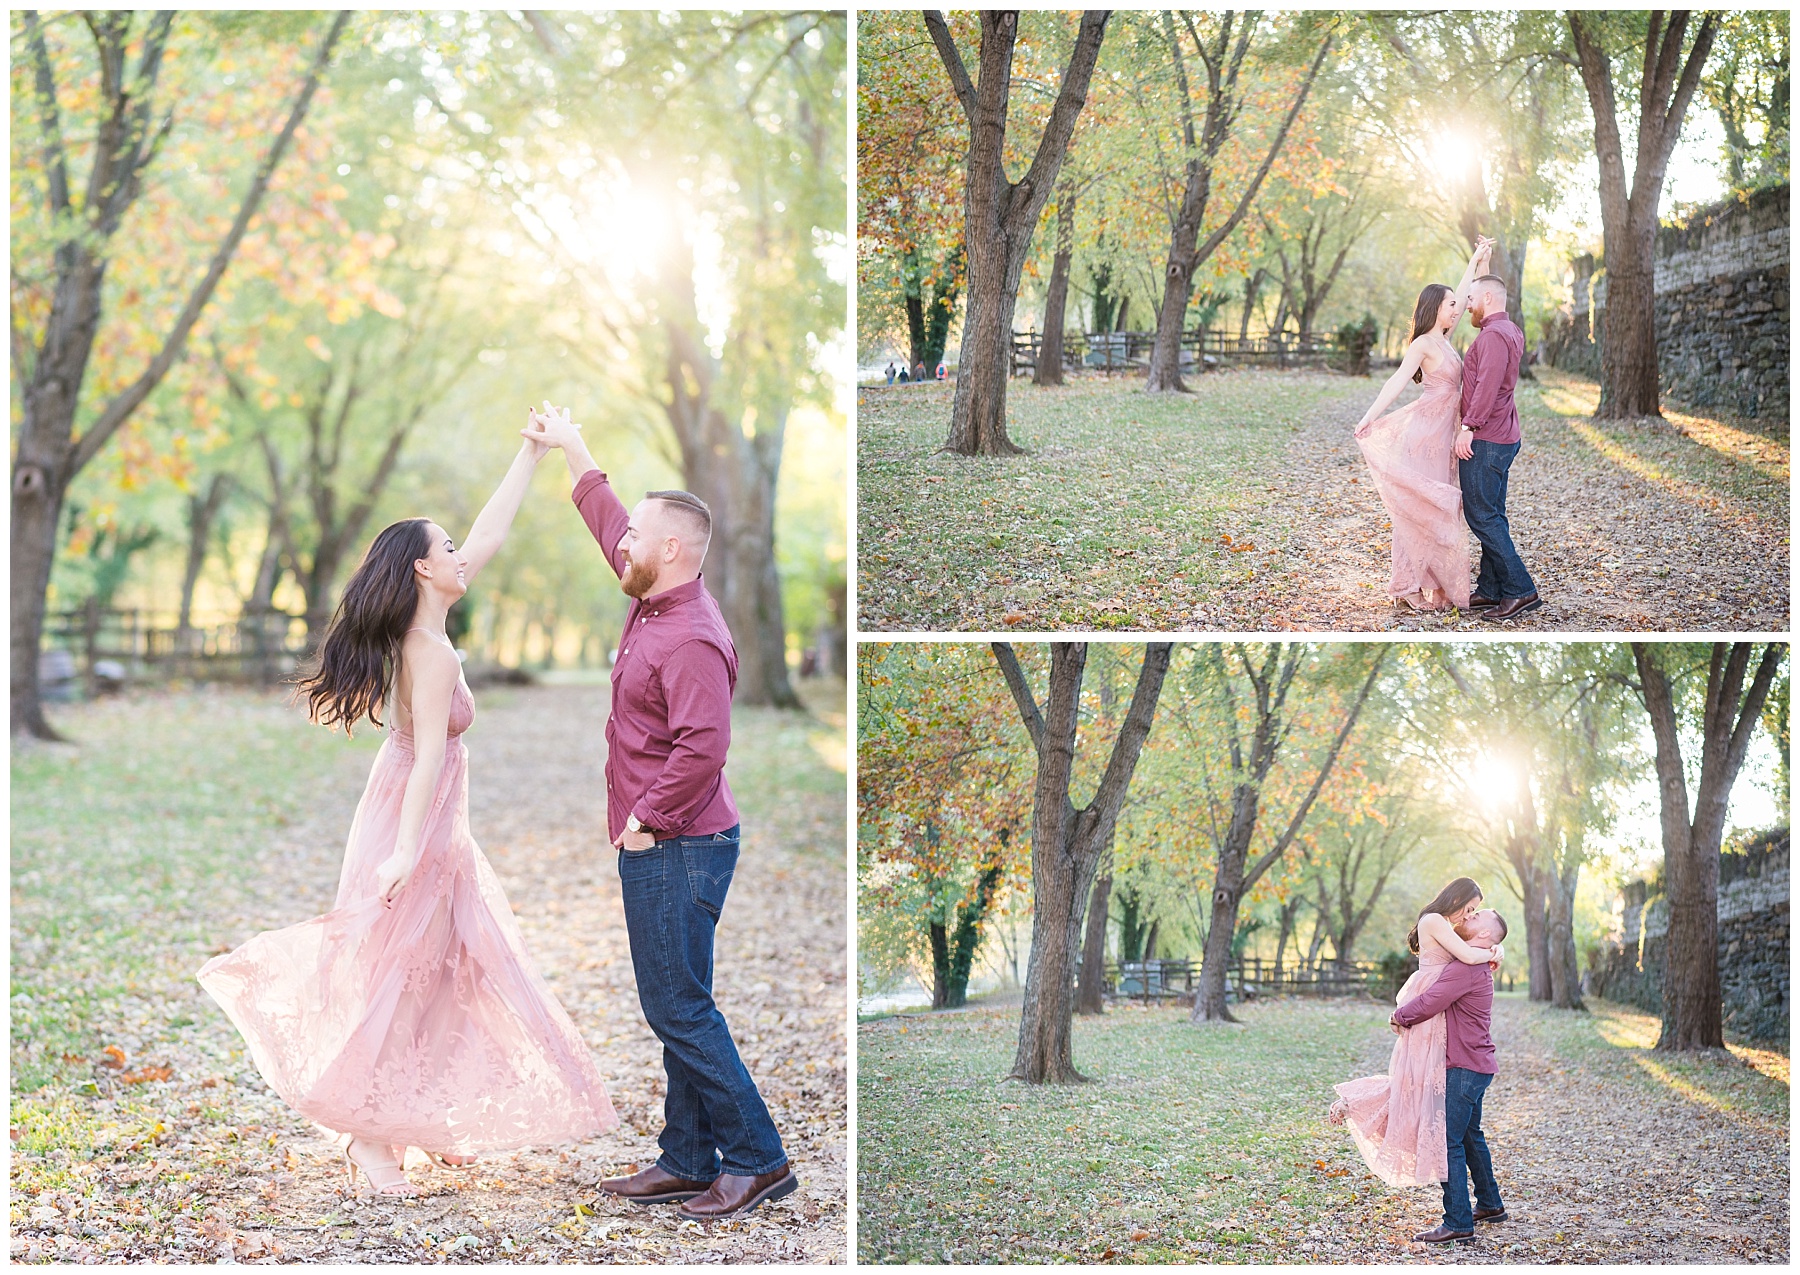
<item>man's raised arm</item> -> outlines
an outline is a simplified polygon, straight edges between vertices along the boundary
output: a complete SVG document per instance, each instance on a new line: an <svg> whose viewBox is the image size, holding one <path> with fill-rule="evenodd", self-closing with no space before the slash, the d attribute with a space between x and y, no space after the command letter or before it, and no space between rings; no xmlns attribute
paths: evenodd
<svg viewBox="0 0 1800 1275"><path fill-rule="evenodd" d="M629 514L586 447L580 426L572 422L569 408L555 410L547 401L542 412L532 412L533 426L522 432L526 437L563 450L572 483L571 498L615 573L623 577L626 560L619 546L629 523Z"/></svg>

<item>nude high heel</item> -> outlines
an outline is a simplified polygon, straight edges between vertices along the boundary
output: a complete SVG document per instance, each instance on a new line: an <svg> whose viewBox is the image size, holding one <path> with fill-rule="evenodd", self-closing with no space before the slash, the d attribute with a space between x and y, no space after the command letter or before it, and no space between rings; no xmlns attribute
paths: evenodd
<svg viewBox="0 0 1800 1275"><path fill-rule="evenodd" d="M402 1198L416 1197L421 1194L420 1189L408 1180L399 1166L393 1163L385 1164L367 1162L358 1155L367 1155L367 1144L353 1137L344 1147L346 1167L352 1194L356 1194L356 1175L359 1167L368 1181L372 1192L376 1196Z"/></svg>

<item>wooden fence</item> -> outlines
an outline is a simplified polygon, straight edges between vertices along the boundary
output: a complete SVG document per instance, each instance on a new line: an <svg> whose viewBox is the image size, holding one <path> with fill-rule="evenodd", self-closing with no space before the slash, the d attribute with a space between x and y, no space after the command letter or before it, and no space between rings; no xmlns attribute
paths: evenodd
<svg viewBox="0 0 1800 1275"><path fill-rule="evenodd" d="M176 615L132 609L103 609L93 606L53 613L46 616L44 649L40 652L40 680L49 698L69 698L82 684L90 695L117 681L141 679L145 677L271 683L291 674L305 653L305 626L301 619L278 610L217 624L180 629Z"/></svg>
<svg viewBox="0 0 1800 1275"><path fill-rule="evenodd" d="M1181 344L1183 368L1204 370L1224 366L1323 367L1336 352L1333 346L1314 336L1305 340L1279 333L1243 338L1221 331L1195 329L1183 333ZM1097 371L1107 374L1147 371L1155 333L1123 332L1064 335L1063 364L1067 371ZM1013 333L1011 369L1013 375L1034 375L1042 350L1042 336L1035 331Z"/></svg>
<svg viewBox="0 0 1800 1275"><path fill-rule="evenodd" d="M1239 1002L1274 995L1355 996L1367 993L1384 1000L1392 997L1391 986L1375 962L1324 963L1311 967L1266 961L1258 957L1245 957L1228 966L1226 976L1227 989ZM1132 962L1109 962L1106 967L1106 992L1113 996L1147 1002L1165 1000L1192 1001L1201 963L1183 958ZM1495 990L1513 991L1511 975L1502 975Z"/></svg>

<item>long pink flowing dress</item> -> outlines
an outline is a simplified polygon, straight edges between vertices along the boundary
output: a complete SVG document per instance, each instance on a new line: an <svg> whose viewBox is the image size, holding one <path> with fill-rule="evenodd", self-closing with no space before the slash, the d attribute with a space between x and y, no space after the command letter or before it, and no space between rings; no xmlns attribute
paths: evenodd
<svg viewBox="0 0 1800 1275"><path fill-rule="evenodd" d="M1435 371L1424 374L1422 394L1410 404L1373 421L1367 434L1357 440L1392 524L1392 573L1387 593L1392 600L1407 600L1420 609L1467 608L1470 594L1470 564L1454 444L1460 424L1461 361L1446 342L1445 359Z"/></svg>
<svg viewBox="0 0 1800 1275"><path fill-rule="evenodd" d="M452 701L444 767L423 829L416 868L390 909L377 896L375 873L396 845L402 801L415 756L410 730L396 727L381 746L353 820L334 908L323 916L258 936L207 963L197 977L237 1026L266 1082L295 1110L329 1130L374 1141L460 1155L578 1141L618 1124L601 1076L581 1036L528 957L505 893L467 825L467 752L460 737L474 719L473 697L460 677Z"/></svg>
<svg viewBox="0 0 1800 1275"><path fill-rule="evenodd" d="M1445 1104L1446 1080L1446 1024L1442 1012L1401 1031L1392 1051L1387 1074L1362 1078L1334 1085L1339 1097L1331 1107L1331 1121L1345 1123L1371 1171L1390 1187L1438 1184L1448 1179ZM1421 936L1420 967L1400 990L1395 1003L1403 1004L1428 990L1454 958L1431 938Z"/></svg>

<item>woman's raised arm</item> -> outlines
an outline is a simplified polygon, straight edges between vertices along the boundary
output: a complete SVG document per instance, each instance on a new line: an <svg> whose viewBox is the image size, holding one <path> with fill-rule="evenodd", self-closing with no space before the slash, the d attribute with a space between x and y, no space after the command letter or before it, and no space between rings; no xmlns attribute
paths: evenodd
<svg viewBox="0 0 1800 1275"><path fill-rule="evenodd" d="M465 564L465 579L469 584L503 545L526 493L538 462L549 449L543 445L525 439L502 481L475 521L462 545L461 553Z"/></svg>
<svg viewBox="0 0 1800 1275"><path fill-rule="evenodd" d="M1459 936L1446 918L1436 913L1428 913L1420 918L1418 927L1421 937L1429 935L1459 961L1466 964L1488 964L1493 958L1493 949L1472 946Z"/></svg>

